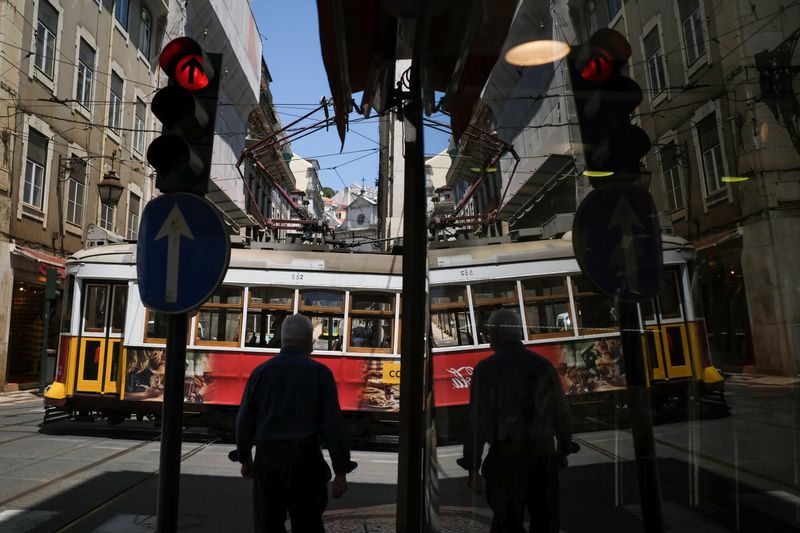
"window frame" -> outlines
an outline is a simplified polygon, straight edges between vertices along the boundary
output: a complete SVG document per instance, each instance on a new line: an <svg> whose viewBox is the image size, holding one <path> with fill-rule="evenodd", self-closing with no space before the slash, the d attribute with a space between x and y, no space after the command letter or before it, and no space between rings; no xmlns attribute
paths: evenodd
<svg viewBox="0 0 800 533"><path fill-rule="evenodd" d="M133 125L134 129L132 137L132 150L140 155L144 155L145 150L146 136L147 106L142 98L137 95L134 100ZM140 108L139 103L144 112L144 114L141 118L138 113Z"/></svg>
<svg viewBox="0 0 800 533"><path fill-rule="evenodd" d="M71 169L67 176L66 184L65 207L65 222L76 227L82 227L84 222L86 202L86 184L88 169L88 164L84 163L83 183L79 181ZM75 212L79 212L79 216L75 218ZM75 153L70 157L79 157ZM74 213L70 217L70 211Z"/></svg>
<svg viewBox="0 0 800 533"><path fill-rule="evenodd" d="M396 326L395 322L397 309L396 308L396 293L387 291L380 291L366 289L362 290L348 291L347 306L347 335L344 344L346 352L361 353L372 353L389 354L393 353L396 340L395 335ZM353 319L369 318L373 317L379 320L389 320L389 338L387 347L376 347L354 346L351 345L352 335ZM353 309L354 293L358 296L369 295L385 295L389 297L390 308L388 311L384 310L363 310Z"/></svg>
<svg viewBox="0 0 800 533"><path fill-rule="evenodd" d="M97 52L96 48L79 32L78 39L78 49L76 65L76 75L75 98L78 105L91 113L92 105L93 89L95 77ZM81 60L81 55L80 50L83 43L94 53L95 64L90 67ZM87 71L89 75L86 75Z"/></svg>
<svg viewBox="0 0 800 533"><path fill-rule="evenodd" d="M117 206L112 206L102 203L98 197L99 208L98 209L98 226L115 234L116 210Z"/></svg>
<svg viewBox="0 0 800 533"><path fill-rule="evenodd" d="M660 16L656 16L644 25L641 37L640 42L645 70L645 74L650 92L650 101L652 106L655 107L667 98L669 85L669 75L664 48L664 41L662 31L662 26ZM648 53L646 42L654 31L658 46L652 53ZM654 80L653 72L655 69L655 76L660 79ZM663 75L663 80L658 77Z"/></svg>
<svg viewBox="0 0 800 533"><path fill-rule="evenodd" d="M221 284L217 290L224 289L238 288L240 292L240 304L218 303L208 301L202 304L196 313L194 321L194 346L215 346L240 347L242 340L242 326L244 318L245 308L245 300L244 287L237 285ZM237 333L237 338L235 341L221 340L200 339L198 333L201 324L201 314L210 310L214 311L239 310L238 324L236 329Z"/></svg>
<svg viewBox="0 0 800 533"><path fill-rule="evenodd" d="M138 229L141 212L141 196L133 191L128 190L128 206L126 220L126 238L129 240L136 240L138 236ZM137 208L135 211L131 210L134 198L136 200Z"/></svg>
<svg viewBox="0 0 800 533"><path fill-rule="evenodd" d="M20 191L21 207L25 213L44 217L47 205L47 176L49 168L50 153L51 147L50 136L35 125L28 124L24 154L25 160ZM45 142L42 162L33 160L30 155L32 144L33 132L43 138ZM38 187L39 203L35 201ZM27 211L33 209L33 213Z"/></svg>
<svg viewBox="0 0 800 533"><path fill-rule="evenodd" d="M462 309L467 316L467 323L469 327L468 335L470 336L471 342L463 344L460 343L460 331L459 336L458 343L450 346L435 346L435 341L431 333L432 349L437 350L456 350L478 346L478 338L475 332L476 326L471 294L468 283L457 283L459 284L438 285L431 288L431 292L436 289L445 289L455 287L462 288L464 292L464 302L459 302L429 303L431 327L433 323L432 319L434 314L440 314L450 312L455 309Z"/></svg>
<svg viewBox="0 0 800 533"><path fill-rule="evenodd" d="M242 337L242 346L245 348L257 348L261 350L279 350L281 346L267 346L267 342L262 342L267 331L261 332L261 342L255 345L247 345L246 330L248 326L251 315L258 317L259 322L264 311L273 312L272 314L283 313L288 316L294 313L296 303L298 296L298 292L296 288L290 287L266 285L256 285L247 287L244 324L245 333ZM288 291L291 296L291 300L289 304L277 304L267 302L253 303L252 300L254 289L263 289L268 291L278 289Z"/></svg>
<svg viewBox="0 0 800 533"><path fill-rule="evenodd" d="M115 24L119 26L126 34L128 31L130 20L130 0L116 0L114 6L114 16ZM124 16L121 10L124 4Z"/></svg>
<svg viewBox="0 0 800 533"><path fill-rule="evenodd" d="M334 348L324 349L312 349L316 352L331 352L340 353L344 352L344 347L347 340L343 338L349 330L346 326L348 326L348 301L349 291L341 289L334 289L319 287L307 287L299 289L296 295L296 308L298 313L302 313L309 317L313 322L313 316L319 316L329 318L340 318L338 335L339 339L339 349ZM342 307L306 305L303 300L303 293L312 292L341 293L342 297Z"/></svg>
<svg viewBox="0 0 800 533"><path fill-rule="evenodd" d="M680 147L674 139L664 142L657 152L658 162L662 177L662 183L667 210L672 214L682 211L686 208L686 197L683 182L683 173L680 162ZM665 169L663 152L664 148L671 145L675 151L675 164ZM676 202L674 197L676 189L680 197L680 203ZM677 186L674 185L677 181Z"/></svg>
<svg viewBox="0 0 800 533"><path fill-rule="evenodd" d="M63 11L59 3L51 0L40 0L35 4L36 24L32 33L32 45L33 57L31 63L31 76L41 80L52 90L57 77L58 67L57 57L59 53L59 37L63 20ZM56 29L49 28L42 20L42 7L45 3L56 12ZM46 51L48 42L52 42L52 55L49 59L49 70L47 66L47 54L43 53L40 56L40 46L39 39L42 35L42 44ZM49 35L51 39L44 40Z"/></svg>
<svg viewBox="0 0 800 533"><path fill-rule="evenodd" d="M122 103L124 100L124 77L113 68L109 78L109 97L107 123L107 131L117 138L121 136L122 120ZM118 95L114 92L115 76L120 80L120 94Z"/></svg>
<svg viewBox="0 0 800 533"><path fill-rule="evenodd" d="M139 27L137 45L138 52L146 59L148 63L151 61L152 45L152 13L143 3L140 8ZM143 42L146 43L146 48L143 50ZM142 35L146 30L148 35ZM146 18L148 19L146 23Z"/></svg>
<svg viewBox="0 0 800 533"><path fill-rule="evenodd" d="M525 337L527 341L536 341L542 339L571 338L575 336L575 328L571 325L575 324L575 310L572 303L571 293L569 283L570 276L565 273L558 273L554 274L546 274L521 278L519 280L519 284L518 293L520 297L522 315L524 322ZM567 311L570 321L570 329L562 331L554 331L547 333L531 334L531 327L528 321L527 304L534 302L547 302L549 301L566 301ZM560 278L563 280L564 293L556 295L533 296L525 297L525 283L534 280L549 279Z"/></svg>

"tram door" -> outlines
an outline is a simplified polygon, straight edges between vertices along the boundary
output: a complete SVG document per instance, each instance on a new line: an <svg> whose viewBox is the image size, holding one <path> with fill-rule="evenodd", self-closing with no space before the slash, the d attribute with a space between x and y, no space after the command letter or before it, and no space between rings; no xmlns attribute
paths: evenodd
<svg viewBox="0 0 800 533"><path fill-rule="evenodd" d="M123 342L123 331L127 298L127 285L103 283L88 283L84 285L81 334L79 345L78 362L77 392L87 392L107 394L118 394L118 382L122 359L124 355Z"/></svg>
<svg viewBox="0 0 800 533"><path fill-rule="evenodd" d="M650 359L652 378L658 380L691 377L692 371L684 307L680 282L679 269L669 269L664 272L663 284L659 296L641 306L646 331L647 349Z"/></svg>

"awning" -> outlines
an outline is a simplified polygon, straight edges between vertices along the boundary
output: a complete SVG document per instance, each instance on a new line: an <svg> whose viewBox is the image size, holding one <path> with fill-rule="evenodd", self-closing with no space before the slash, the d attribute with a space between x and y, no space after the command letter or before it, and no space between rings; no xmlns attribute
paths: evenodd
<svg viewBox="0 0 800 533"><path fill-rule="evenodd" d="M55 269L59 278L63 279L65 276L65 258L40 250L18 245L14 245L12 252L12 268L23 270L41 275L46 275L48 269Z"/></svg>
<svg viewBox="0 0 800 533"><path fill-rule="evenodd" d="M260 224L233 202L225 192L221 190L217 184L212 181L209 184L209 189L205 196L222 214L225 221L234 224L237 230L242 227L253 226L259 226Z"/></svg>
<svg viewBox="0 0 800 533"><path fill-rule="evenodd" d="M460 0L431 0L424 2L377 2L373 0L317 0L321 48L334 103L336 124L340 138L344 141L349 111L353 109L353 94L364 91L360 111L367 115L372 108L381 113L395 103L395 60L412 58L410 43L406 40L413 32L415 43L423 53L419 64L424 108L428 115L434 111L436 93L443 93L442 109L450 113L453 135L457 140L469 124L474 106L498 57L517 5L516 1Z"/></svg>
<svg viewBox="0 0 800 533"><path fill-rule="evenodd" d="M513 225L514 221L519 219L532 208L539 196L556 180L565 175L575 165L572 156L557 154L552 154L542 163L516 191L511 192L507 201L501 208L498 215L499 220L507 220Z"/></svg>
<svg viewBox="0 0 800 533"><path fill-rule="evenodd" d="M719 232L699 238L693 241L693 245L696 251L699 251L711 248L727 242L733 239L739 238L742 236L737 227Z"/></svg>

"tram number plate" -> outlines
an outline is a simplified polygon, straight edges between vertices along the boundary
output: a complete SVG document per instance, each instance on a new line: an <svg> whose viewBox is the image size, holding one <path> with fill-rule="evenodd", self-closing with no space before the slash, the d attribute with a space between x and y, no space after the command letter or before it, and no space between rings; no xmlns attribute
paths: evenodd
<svg viewBox="0 0 800 533"><path fill-rule="evenodd" d="M469 268L465 268L465 269L460 270L460 273L461 277L465 278L469 278L473 276L474 274L473 269Z"/></svg>
<svg viewBox="0 0 800 533"><path fill-rule="evenodd" d="M291 280L294 281L302 281L304 278L304 274L302 273L296 272L291 274Z"/></svg>
<svg viewBox="0 0 800 533"><path fill-rule="evenodd" d="M400 363L394 362L384 362L383 366L382 377L384 384L400 384Z"/></svg>

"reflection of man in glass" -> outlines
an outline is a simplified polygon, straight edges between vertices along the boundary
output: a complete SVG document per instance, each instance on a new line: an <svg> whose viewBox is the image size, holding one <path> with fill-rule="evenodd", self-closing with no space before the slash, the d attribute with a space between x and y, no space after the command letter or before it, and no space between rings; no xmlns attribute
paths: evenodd
<svg viewBox="0 0 800 533"><path fill-rule="evenodd" d="M565 463L571 440L569 411L557 373L546 359L526 349L521 342L522 335L520 318L513 310L502 309L493 312L485 328L495 353L476 365L471 383L469 429L463 448L464 457L457 462L469 472L468 485L476 494L482 491L481 472L486 481L486 498L494 513L491 533L522 531L526 507L531 515L530 531L558 532L558 467ZM487 441L491 446L481 469L484 445Z"/></svg>

